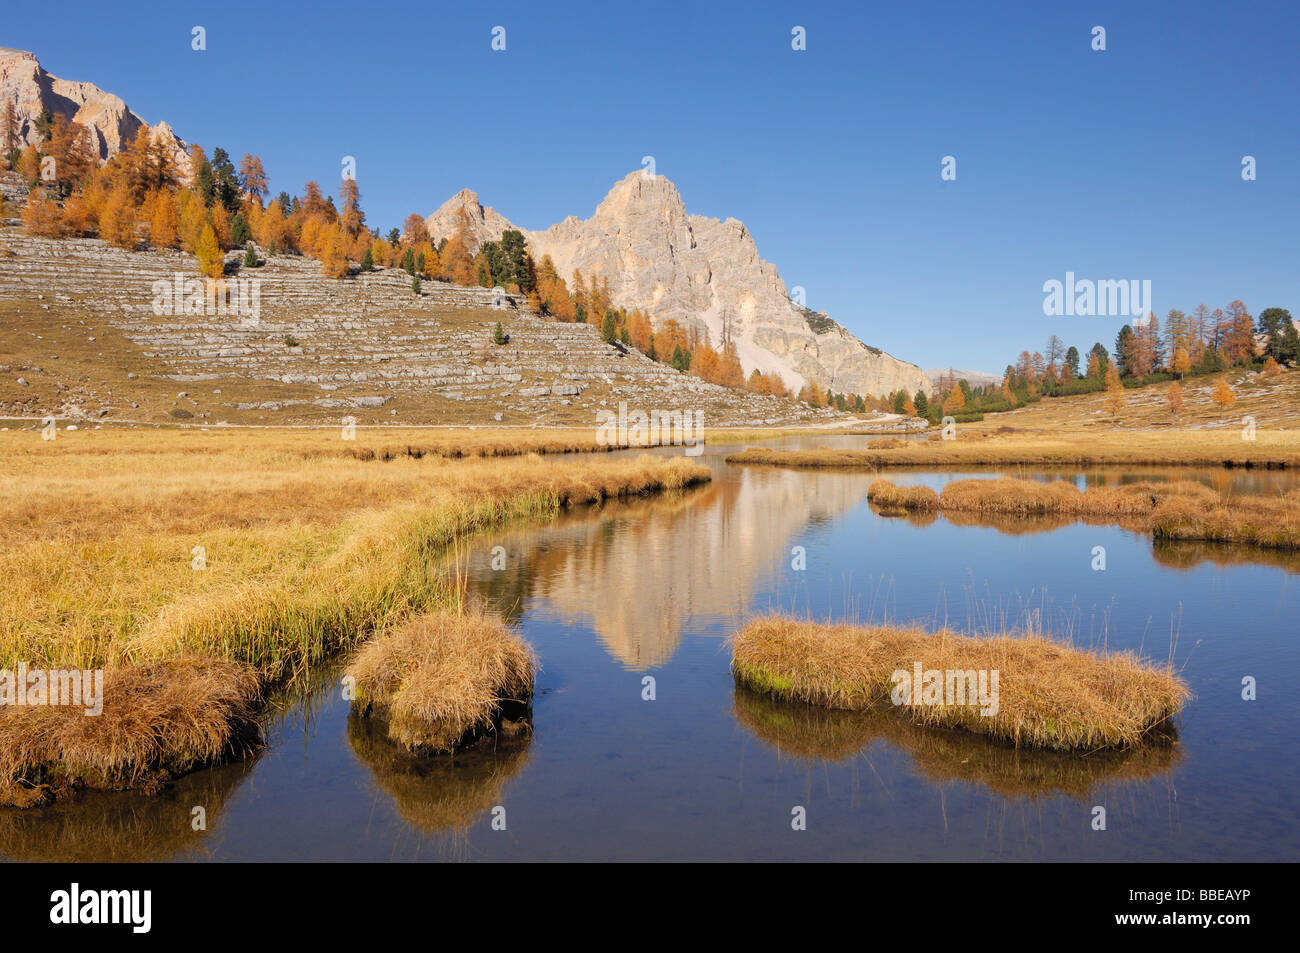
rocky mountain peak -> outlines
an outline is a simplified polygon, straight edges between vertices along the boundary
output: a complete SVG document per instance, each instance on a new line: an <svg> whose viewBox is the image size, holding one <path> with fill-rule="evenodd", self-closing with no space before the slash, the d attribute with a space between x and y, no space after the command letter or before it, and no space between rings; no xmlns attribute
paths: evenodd
<svg viewBox="0 0 1300 953"><path fill-rule="evenodd" d="M510 222L493 209L482 205L477 194L466 187L455 194L426 219L426 227L435 239L449 237L459 231L464 233L472 255L484 241L499 240L502 232L513 227Z"/></svg>
<svg viewBox="0 0 1300 953"><path fill-rule="evenodd" d="M64 80L47 73L31 52L0 47L0 99L14 102L19 122L19 138L22 145L38 143L40 136L36 129L36 122L43 109L89 128L101 159L106 159L130 143L145 122L128 108L122 99L90 83Z"/></svg>
<svg viewBox="0 0 1300 953"><path fill-rule="evenodd" d="M597 208L593 218L600 219L627 215L630 208L639 205L648 205L667 212L679 211L685 215L685 205L675 185L665 176L656 174L650 175L644 170L635 170L616 182Z"/></svg>
<svg viewBox="0 0 1300 953"><path fill-rule="evenodd" d="M522 229L537 260L549 255L561 275L568 279L575 270L608 282L614 301L621 306L646 310L657 327L670 318L706 334L716 348L727 337L735 344L745 371L777 372L795 390L810 381L842 393L884 394L902 386L910 393L929 384L921 369L862 343L835 321L793 303L776 267L762 258L746 225L733 217L722 220L689 214L678 190L668 178L635 170L616 182L588 220L571 216L541 232ZM432 233L442 235L453 233L459 208L466 208L474 243L497 239L510 222L493 210L463 200L461 192L430 217Z"/></svg>

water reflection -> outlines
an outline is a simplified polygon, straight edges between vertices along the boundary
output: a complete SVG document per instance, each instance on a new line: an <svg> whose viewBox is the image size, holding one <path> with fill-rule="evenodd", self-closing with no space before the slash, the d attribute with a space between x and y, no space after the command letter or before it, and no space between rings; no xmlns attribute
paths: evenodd
<svg viewBox="0 0 1300 953"><path fill-rule="evenodd" d="M405 823L424 833L463 833L496 805L502 803L505 785L522 771L528 760L532 732L522 732L510 738L500 737L493 743L484 743L453 755L417 756L388 740L382 724L354 713L347 719L347 735L353 754L368 769L377 788L391 796L397 813Z"/></svg>
<svg viewBox="0 0 1300 953"><path fill-rule="evenodd" d="M1178 541L1156 540L1153 547L1153 554L1156 561L1162 565L1177 569L1188 570L1207 562L1217 567L1226 567L1251 564L1275 567L1294 573L1300 573L1300 552L1282 550L1235 544L1195 541Z"/></svg>
<svg viewBox="0 0 1300 953"><path fill-rule="evenodd" d="M0 811L0 854L17 860L51 862L126 862L192 860L208 855L207 842L220 836L225 806L250 775L256 759L250 758L183 776L156 797L132 793L90 792L81 797L37 809ZM206 830L194 830L194 806L204 807Z"/></svg>
<svg viewBox="0 0 1300 953"><path fill-rule="evenodd" d="M904 721L891 711L841 711L781 700L738 687L733 697L733 712L738 723L781 755L813 763L844 761L879 741L888 743L909 756L913 770L928 780L942 784L956 781L980 785L1004 797L1033 799L1059 793L1086 800L1099 784L1107 782L1147 782L1170 772L1183 755L1172 732L1136 749L1075 754L1010 747L967 733L917 726Z"/></svg>
<svg viewBox="0 0 1300 953"><path fill-rule="evenodd" d="M790 558L790 540L809 526L824 525L863 502L868 484L860 474L801 473L752 468L694 491L649 500L610 504L598 511L572 516L541 530L522 530L485 538L470 558L469 572L472 590L509 617L516 617L532 599L544 603L534 607L567 624L590 624L607 651L626 668L639 671L664 665L678 648L684 624L691 618L737 616ZM492 569L492 547L504 547L507 572Z"/></svg>

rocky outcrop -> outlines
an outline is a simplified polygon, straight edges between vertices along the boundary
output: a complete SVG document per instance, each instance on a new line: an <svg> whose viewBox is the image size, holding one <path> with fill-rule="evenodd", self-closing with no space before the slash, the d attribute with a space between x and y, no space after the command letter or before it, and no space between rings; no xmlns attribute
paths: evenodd
<svg viewBox="0 0 1300 953"><path fill-rule="evenodd" d="M483 206L474 192L465 188L449 199L435 212L427 218L426 223L431 235L438 237L447 237L459 231L465 236L469 253L474 254L483 242L499 240L503 231L516 227L492 208Z"/></svg>
<svg viewBox="0 0 1300 953"><path fill-rule="evenodd" d="M589 220L571 216L541 232L522 229L536 259L548 255L565 278L576 271L608 281L614 300L621 306L646 310L657 327L670 318L705 331L715 347L727 336L735 342L745 371L777 372L796 390L809 380L840 393L884 394L901 387L910 393L929 384L922 370L865 344L824 313L811 311L793 301L775 266L762 258L744 223L730 217L724 221L688 214L678 191L666 177L636 171L616 184ZM511 223L494 210L483 206L473 192L464 189L427 219L432 235L447 236L462 227L474 245L496 239Z"/></svg>
<svg viewBox="0 0 1300 953"><path fill-rule="evenodd" d="M43 109L90 129L94 146L101 160L111 157L130 144L141 130L151 128L118 97L90 83L65 80L45 72L33 53L0 47L0 105L7 101L14 103L17 116L19 145L39 144L41 139L35 125ZM183 178L189 175L189 160L186 145L165 122L152 129L154 137L161 137Z"/></svg>

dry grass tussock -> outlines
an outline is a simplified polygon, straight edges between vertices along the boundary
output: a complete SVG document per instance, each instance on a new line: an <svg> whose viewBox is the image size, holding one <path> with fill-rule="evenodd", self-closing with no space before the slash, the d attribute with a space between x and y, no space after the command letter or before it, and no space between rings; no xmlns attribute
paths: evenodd
<svg viewBox="0 0 1300 953"><path fill-rule="evenodd" d="M901 487L883 480L875 480L868 489L868 500L883 509L926 512L938 509L938 495L932 489L923 486Z"/></svg>
<svg viewBox="0 0 1300 953"><path fill-rule="evenodd" d="M30 807L69 786L120 789L156 783L220 758L247 752L258 746L260 731L255 712L261 697L261 679L249 665L213 659L178 658L107 670L104 677L102 714L88 717L79 706L0 706L0 801Z"/></svg>
<svg viewBox="0 0 1300 953"><path fill-rule="evenodd" d="M732 637L733 671L737 684L780 697L837 709L864 710L890 707L894 671L912 672L916 661L927 671L999 671L997 712L984 716L977 705L932 705L916 697L896 707L899 713L919 725L967 730L1019 746L1071 750L1134 746L1168 723L1189 696L1187 685L1168 667L1145 662L1127 654L1096 655L1037 636L977 638L941 631L885 626L866 627L826 624L771 615L753 621Z"/></svg>
<svg viewBox="0 0 1300 953"><path fill-rule="evenodd" d="M1275 496L1224 494L1192 481L1143 482L1113 487L1095 487L1083 491L1067 480L1049 482L1004 477L952 481L938 494L925 487L899 487L885 480L874 480L868 491L868 499L884 509L986 514L1024 518L1050 516L1113 521L1153 535L1156 539L1234 543L1283 550L1300 549L1300 489Z"/></svg>
<svg viewBox="0 0 1300 953"><path fill-rule="evenodd" d="M531 698L537 664L532 649L501 621L476 611L457 614L430 614L373 637L361 647L345 673L355 681L357 696L354 706L363 714L386 721L388 738L413 751L449 751L496 729L508 702L523 709Z"/></svg>

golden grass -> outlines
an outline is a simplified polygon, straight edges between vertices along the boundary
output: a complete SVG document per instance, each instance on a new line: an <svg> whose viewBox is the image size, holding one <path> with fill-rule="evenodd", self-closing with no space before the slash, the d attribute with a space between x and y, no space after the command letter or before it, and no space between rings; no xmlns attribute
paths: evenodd
<svg viewBox="0 0 1300 953"><path fill-rule="evenodd" d="M478 612L454 614L431 613L372 638L362 646L344 673L354 681L357 696L352 705L364 716L373 716L386 723L389 739L413 751L451 751L495 730L503 715L503 705L525 709L530 702L537 664L532 648L500 620Z"/></svg>
<svg viewBox="0 0 1300 953"><path fill-rule="evenodd" d="M985 716L976 705L934 705L915 697L898 706L898 711L916 724L970 731L1021 746L1068 750L1135 746L1177 714L1190 691L1168 666L1157 666L1127 654L1095 655L1038 636L979 638L893 626L859 627L819 623L772 615L751 622L731 638L733 673L737 684L780 697L838 709L863 710L890 706L894 671L912 672L916 661L926 670L999 672L998 711Z"/></svg>
<svg viewBox="0 0 1300 953"><path fill-rule="evenodd" d="M1192 498L1174 497L1163 500L1151 514L1149 524L1151 533L1158 540L1175 541L1202 541L1220 543L1235 543L1274 549L1300 550L1300 490L1293 490L1279 497L1246 496L1224 497L1216 501L1202 503Z"/></svg>
<svg viewBox="0 0 1300 953"><path fill-rule="evenodd" d="M938 495L924 487L899 487L885 480L874 480L868 491L868 500L891 509L987 514L1017 517L1057 517L1113 521L1163 540L1222 542L1285 550L1300 550L1300 488L1277 496L1223 494L1192 481L1146 482L1081 490L1067 480L1049 482L1002 477L949 482Z"/></svg>
<svg viewBox="0 0 1300 953"><path fill-rule="evenodd" d="M1202 503L1217 499L1218 493L1202 484L1190 481L1142 482L1112 487L1096 487L1081 491L1074 483L1064 480L1048 482L1001 477L988 480L958 480L946 484L939 496L939 509L1016 515L1020 516L1041 515L1094 516L1124 518L1149 514L1164 500L1172 498L1187 499Z"/></svg>
<svg viewBox="0 0 1300 953"><path fill-rule="evenodd" d="M102 714L86 715L80 706L0 706L0 802L30 807L71 786L115 790L168 779L202 764L255 749L261 733L255 712L261 693L261 680L250 666L236 662L194 658L176 658L158 662L110 669L104 674Z"/></svg>
<svg viewBox="0 0 1300 953"><path fill-rule="evenodd" d="M92 667L108 662L189 653L245 660L274 678L287 677L335 652L384 623L454 601L456 593L428 558L482 530L520 519L550 518L567 506L680 488L709 479L708 468L679 457L573 457L558 461L535 455L488 459L402 458L379 464L332 454L343 441L321 432L246 432L215 437L181 432L115 433L74 433L45 444L31 434L0 433L0 603L0 666ZM206 569L193 570L195 547L203 547Z"/></svg>
<svg viewBox="0 0 1300 953"><path fill-rule="evenodd" d="M885 742L905 752L917 773L939 784L958 782L981 785L1005 797L1034 799L1060 793L1085 799L1100 784L1148 781L1169 771L1181 759L1182 749L1172 734L1156 742L1126 749L1109 748L1083 753L1009 746L973 733L914 725L898 718L893 711L827 709L795 701L788 701L737 686L733 700L736 721L781 755L811 764L847 760L877 742Z"/></svg>
<svg viewBox="0 0 1300 953"><path fill-rule="evenodd" d="M930 511L938 508L938 495L930 488L921 486L901 487L884 480L876 480L869 486L867 497L870 502L885 509L894 510Z"/></svg>
<svg viewBox="0 0 1300 953"><path fill-rule="evenodd" d="M987 433L974 429L960 429L955 440L902 441L906 446L892 448L789 450L755 447L727 456L728 463L814 468L882 469L890 467L949 468L1022 465L1049 468L1082 468L1100 466L1129 465L1289 468L1300 467L1300 430L1257 430L1255 441L1242 440L1239 427L1210 431L1110 431L1081 433Z"/></svg>
<svg viewBox="0 0 1300 953"><path fill-rule="evenodd" d="M459 608L462 585L440 556L467 546L475 534L519 520L548 519L570 506L687 487L710 479L708 468L680 457L577 457L556 461L535 454L501 457L402 456L386 462L365 461L339 450L339 434L319 431L236 433L78 431L45 443L32 433L0 434L0 668L107 668L106 715L59 727L54 739L38 743L24 726L0 735L0 777L43 777L62 770L96 784L149 783L141 772L183 770L186 743L195 759L210 757L219 747L215 735L176 736L176 748L149 748L147 719L120 735L107 711L134 672L154 672L153 662L176 659L175 665L241 663L266 682L288 682L371 634L427 611ZM190 703L201 708L208 696L196 685ZM156 726L155 739L174 737L164 721ZM195 569L196 547L202 547L205 568Z"/></svg>

